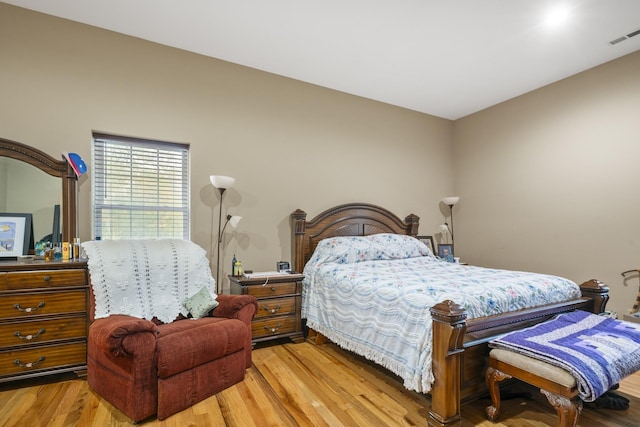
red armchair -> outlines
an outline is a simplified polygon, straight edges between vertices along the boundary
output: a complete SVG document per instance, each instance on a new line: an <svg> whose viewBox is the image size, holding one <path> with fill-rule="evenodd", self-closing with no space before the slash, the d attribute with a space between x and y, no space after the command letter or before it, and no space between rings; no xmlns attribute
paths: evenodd
<svg viewBox="0 0 640 427"><path fill-rule="evenodd" d="M88 347L88 383L93 390L135 422L142 420L156 414L158 419L162 420L244 379L245 370L251 366L251 321L257 310L257 303L254 297L246 295L218 295L219 306L208 316L195 320L186 318L168 323L155 322L126 315L113 315L93 321L89 328Z"/></svg>

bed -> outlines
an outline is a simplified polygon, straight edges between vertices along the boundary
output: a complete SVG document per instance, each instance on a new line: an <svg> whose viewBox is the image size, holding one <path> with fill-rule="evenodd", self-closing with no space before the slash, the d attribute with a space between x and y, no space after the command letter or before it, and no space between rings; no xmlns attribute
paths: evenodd
<svg viewBox="0 0 640 427"><path fill-rule="evenodd" d="M429 426L455 426L461 423L460 406L487 393L484 378L488 356L488 342L499 334L544 321L559 313L580 309L597 313L604 311L608 297L608 287L597 280L590 280L578 286L563 278L550 292L538 292L528 281L524 289L528 288L535 294L552 293L551 299L543 303L534 298L535 307L512 303L494 302L488 311L482 311L477 303L472 303L456 294L441 287L429 295L415 293L422 292L412 273L424 267L413 264L423 264L440 278L450 274L459 279L460 273L472 282L487 270L472 266L448 265L434 257L421 242L404 236L417 237L420 218L411 214L403 220L388 210L371 204L351 203L330 208L307 222L307 213L299 209L291 214L294 258L293 269L302 272L309 263L303 291L303 314L308 314L307 324L314 335L326 337L344 348L373 360L400 376L408 389L431 393L431 405L428 422ZM375 270L392 272L387 284L371 277L354 289L356 277L350 278L353 246L372 244L375 250L367 249L362 259L356 259L358 268L368 264ZM386 309L396 304L405 306L396 312L412 312L408 321L412 328L407 339L417 350L414 354L391 339L403 335ZM361 332L343 333L335 318L347 325L353 323L362 326ZM332 245L346 245L335 255L326 248ZM408 297L396 292L397 288L414 293ZM347 318L352 306L359 318ZM368 312L361 312L356 306L372 306ZM386 294L382 300L372 299L375 294ZM511 275L503 270L495 270L498 275ZM547 281L554 276L538 275ZM402 370L405 359L410 368ZM372 251L377 255L367 258ZM357 236L373 236L364 239ZM422 320L417 317L421 310Z"/></svg>

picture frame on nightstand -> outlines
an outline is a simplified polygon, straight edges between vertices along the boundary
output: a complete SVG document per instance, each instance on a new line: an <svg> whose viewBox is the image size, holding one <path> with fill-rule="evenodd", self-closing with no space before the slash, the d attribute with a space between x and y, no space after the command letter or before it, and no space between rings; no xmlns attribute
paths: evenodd
<svg viewBox="0 0 640 427"><path fill-rule="evenodd" d="M439 244L438 247L438 257L442 259L446 260L450 262L453 262L454 258L454 251L453 244Z"/></svg>
<svg viewBox="0 0 640 427"><path fill-rule="evenodd" d="M435 248L433 236L417 236L417 239L421 241L426 244L426 246L430 249L433 254L435 254Z"/></svg>

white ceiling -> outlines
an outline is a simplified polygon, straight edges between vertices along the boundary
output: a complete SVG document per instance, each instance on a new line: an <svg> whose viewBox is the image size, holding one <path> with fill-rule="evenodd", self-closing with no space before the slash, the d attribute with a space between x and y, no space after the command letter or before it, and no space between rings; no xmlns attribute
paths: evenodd
<svg viewBox="0 0 640 427"><path fill-rule="evenodd" d="M3 0L3 2L209 56L348 93L449 119L459 118L640 49L640 34L612 46L609 42L640 29L640 0L226 0ZM564 6L568 12L567 21L555 26L544 22L551 6Z"/></svg>

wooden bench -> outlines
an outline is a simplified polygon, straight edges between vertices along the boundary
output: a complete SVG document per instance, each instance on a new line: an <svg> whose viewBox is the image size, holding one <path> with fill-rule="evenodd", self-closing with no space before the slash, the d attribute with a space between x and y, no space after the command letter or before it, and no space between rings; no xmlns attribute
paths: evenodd
<svg viewBox="0 0 640 427"><path fill-rule="evenodd" d="M492 400L492 405L486 408L486 415L489 420L496 421L500 411L500 397L499 382L505 379L515 378L539 388L558 413L558 427L573 427L577 425L578 418L583 406L582 400L578 399L578 391L575 378L570 373L563 369L544 362L512 351L501 349L492 349L490 353L489 366L486 372L486 381Z"/></svg>

